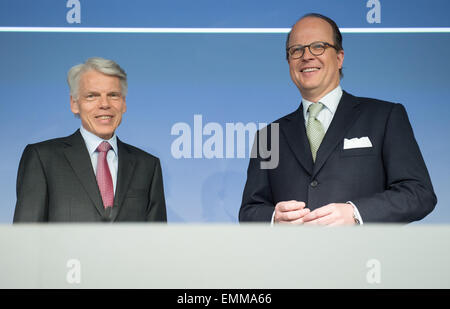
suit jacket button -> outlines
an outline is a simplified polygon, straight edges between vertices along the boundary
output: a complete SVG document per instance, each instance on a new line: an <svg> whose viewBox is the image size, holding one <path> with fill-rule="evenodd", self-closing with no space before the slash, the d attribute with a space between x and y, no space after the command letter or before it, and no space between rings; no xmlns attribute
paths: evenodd
<svg viewBox="0 0 450 309"><path fill-rule="evenodd" d="M316 180L314 180L310 183L311 187L316 187L318 185L318 181Z"/></svg>

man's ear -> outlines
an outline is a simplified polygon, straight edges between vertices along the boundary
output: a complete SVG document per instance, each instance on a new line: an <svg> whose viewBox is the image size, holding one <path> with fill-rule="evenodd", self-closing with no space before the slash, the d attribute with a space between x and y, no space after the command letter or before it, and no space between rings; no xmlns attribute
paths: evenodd
<svg viewBox="0 0 450 309"><path fill-rule="evenodd" d="M126 101L126 97L123 97L123 107L122 111L123 109L122 113L125 113L127 109Z"/></svg>
<svg viewBox="0 0 450 309"><path fill-rule="evenodd" d="M79 108L79 104L77 100L76 100L71 96L70 95L70 100L71 110L73 114L79 114L80 112Z"/></svg>
<svg viewBox="0 0 450 309"><path fill-rule="evenodd" d="M344 57L344 50L341 50L337 52L337 56L338 64L339 69L342 69L343 65Z"/></svg>

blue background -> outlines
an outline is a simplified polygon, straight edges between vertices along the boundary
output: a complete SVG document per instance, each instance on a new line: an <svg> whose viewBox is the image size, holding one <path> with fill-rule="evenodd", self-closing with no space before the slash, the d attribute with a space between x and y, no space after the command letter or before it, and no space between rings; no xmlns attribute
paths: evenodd
<svg viewBox="0 0 450 309"><path fill-rule="evenodd" d="M193 130L193 114L202 114L204 126L207 122L217 122L225 129L225 123L268 123L296 109L301 101L300 94L290 79L284 51L286 34L130 34L0 32L0 136L2 143L0 150L0 192L2 199L0 210L0 222L12 222L15 203L15 186L18 163L26 144L72 134L81 124L71 113L66 75L69 68L95 55L115 60L126 70L128 78L127 112L117 132L120 139L160 157L162 164L169 222L236 222L246 175L248 157L243 159L173 159L170 146L177 136L171 136L171 127L178 122L187 122ZM334 19L340 27L449 27L450 1L381 1L381 24L368 24L366 1L357 0L339 1L193 1L131 1L81 0L81 24L67 24L66 19L66 1L8 1L0 1L0 26L59 27L290 27L303 14L314 11L322 13ZM450 143L448 139L450 112L449 101L450 33L401 34L345 34L343 43L345 52L343 88L354 95L371 97L405 104L416 137L429 170L438 199L438 206L420 223L450 223L449 161Z"/></svg>

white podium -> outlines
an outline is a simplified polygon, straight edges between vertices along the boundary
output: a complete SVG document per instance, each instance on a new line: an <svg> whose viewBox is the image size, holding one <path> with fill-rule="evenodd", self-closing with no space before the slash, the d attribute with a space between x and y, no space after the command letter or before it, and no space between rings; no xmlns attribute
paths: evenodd
<svg viewBox="0 0 450 309"><path fill-rule="evenodd" d="M166 225L146 224L64 224L0 225L0 288L119 288L210 289L280 289L325 288L407 288L450 288L450 226L430 225L397 226L393 225L367 225L360 227L324 228L258 225L210 225L170 224Z"/></svg>

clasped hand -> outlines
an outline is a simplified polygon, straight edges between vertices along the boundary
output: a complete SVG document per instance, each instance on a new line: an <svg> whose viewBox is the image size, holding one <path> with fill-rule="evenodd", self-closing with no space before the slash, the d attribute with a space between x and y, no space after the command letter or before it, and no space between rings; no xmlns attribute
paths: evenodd
<svg viewBox="0 0 450 309"><path fill-rule="evenodd" d="M299 201L292 200L290 201L283 201L276 204L274 218L274 223L294 224L315 225L337 226L340 225L350 225L355 224L353 217L353 205L346 203L331 203L316 209L312 211L306 207L306 203Z"/></svg>

